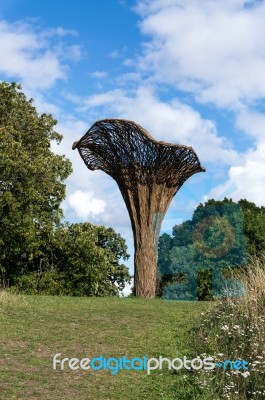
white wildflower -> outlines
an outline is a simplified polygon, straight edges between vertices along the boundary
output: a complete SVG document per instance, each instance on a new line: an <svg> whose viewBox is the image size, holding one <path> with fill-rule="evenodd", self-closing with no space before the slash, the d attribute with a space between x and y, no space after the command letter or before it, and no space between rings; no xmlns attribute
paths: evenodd
<svg viewBox="0 0 265 400"><path fill-rule="evenodd" d="M245 371L240 374L245 378L249 376L250 374L250 372L249 371Z"/></svg>

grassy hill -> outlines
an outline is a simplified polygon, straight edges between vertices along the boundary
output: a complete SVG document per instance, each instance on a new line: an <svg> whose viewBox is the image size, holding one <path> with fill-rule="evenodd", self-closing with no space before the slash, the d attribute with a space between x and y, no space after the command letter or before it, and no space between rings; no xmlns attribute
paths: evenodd
<svg viewBox="0 0 265 400"><path fill-rule="evenodd" d="M52 367L54 353L61 353L62 357L79 358L101 356L118 358L125 355L129 358L146 356L151 357L163 356L170 358L181 357L185 355L196 357L196 343L191 347L189 343L190 337L190 329L195 326L202 313L211 307L212 303L196 302L170 302L159 299L149 300L130 298L81 298L38 296L21 296L2 293L0 297L0 399L55 400L68 400L72 399L87 400L140 400L205 399L209 398L197 386L190 383L189 374L182 371L174 373L166 369L154 371L148 376L145 371L121 371L114 375L109 371L73 371L68 368L54 371Z"/></svg>

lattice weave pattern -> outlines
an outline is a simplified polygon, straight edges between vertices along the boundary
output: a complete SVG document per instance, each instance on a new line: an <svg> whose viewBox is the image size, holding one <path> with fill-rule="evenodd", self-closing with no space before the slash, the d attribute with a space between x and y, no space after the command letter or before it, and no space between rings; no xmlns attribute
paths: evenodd
<svg viewBox="0 0 265 400"><path fill-rule="evenodd" d="M143 297L153 297L155 293L156 269L156 252L160 229L163 218L173 197L185 181L195 173L205 171L193 149L187 146L167 143L153 139L149 133L136 123L131 121L118 119L106 119L95 122L79 141L74 143L73 149L77 148L87 167L91 170L103 170L116 181L122 194L130 216L134 235L135 255L135 282L136 294Z"/></svg>
<svg viewBox="0 0 265 400"><path fill-rule="evenodd" d="M116 119L106 119L94 123L87 133L82 137L80 141L74 143L73 149L78 148L81 156L89 169L94 170L100 169L112 176L115 180L120 182L122 180L124 185L130 190L134 190L136 182L142 185L162 184L166 183L166 187L179 187L181 183L196 172L204 171L194 150L190 147L163 142L154 140L149 133L140 126L132 121Z"/></svg>

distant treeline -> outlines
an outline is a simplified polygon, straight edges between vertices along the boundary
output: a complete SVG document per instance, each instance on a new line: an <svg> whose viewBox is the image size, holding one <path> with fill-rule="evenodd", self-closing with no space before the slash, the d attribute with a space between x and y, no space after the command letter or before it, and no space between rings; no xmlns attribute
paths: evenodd
<svg viewBox="0 0 265 400"><path fill-rule="evenodd" d="M229 278L229 268L234 268L246 265L250 257L261 257L265 252L265 207L259 207L244 199L236 203L226 198L222 201L216 201L212 199L198 206L191 219L173 227L172 236L165 233L160 236L158 248L158 276L157 295L174 300L205 300L212 299L216 294L223 295L224 284L223 278Z"/></svg>

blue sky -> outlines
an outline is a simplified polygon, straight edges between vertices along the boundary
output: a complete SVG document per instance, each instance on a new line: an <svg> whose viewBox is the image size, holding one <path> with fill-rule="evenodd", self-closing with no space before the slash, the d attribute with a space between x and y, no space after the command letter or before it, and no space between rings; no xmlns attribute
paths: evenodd
<svg viewBox="0 0 265 400"><path fill-rule="evenodd" d="M169 232L174 224L190 217L197 205L211 197L222 199L226 194L236 200L245 198L259 205L265 205L265 72L265 1L221 0L90 0L62 1L2 0L0 6L0 79L22 83L25 94L35 99L35 104L39 111L52 113L58 120L57 130L64 135L63 144L53 150L72 159L74 171L67 181L67 197L63 205L66 219L70 221L85 221L112 226L126 238L132 255L132 234L127 211L114 181L102 172L88 172L77 151L71 151L72 143L83 135L95 120L106 118L121 118L132 119L148 130L156 139L193 146L203 166L207 169L206 173L196 174L187 181L176 196L166 217L163 229ZM133 261L132 256L129 264L131 268Z"/></svg>

